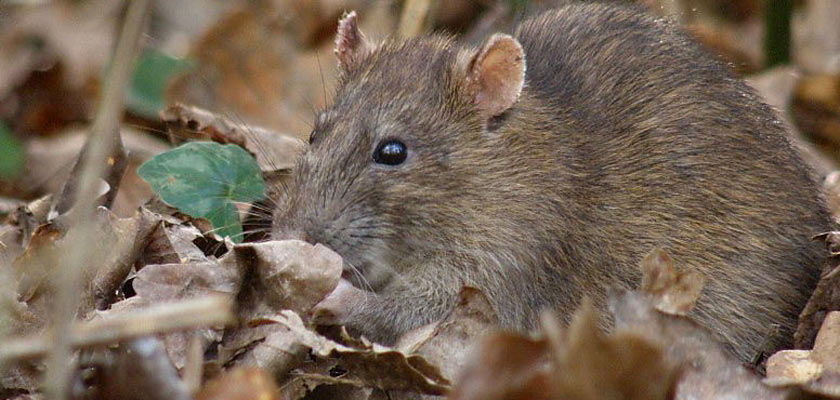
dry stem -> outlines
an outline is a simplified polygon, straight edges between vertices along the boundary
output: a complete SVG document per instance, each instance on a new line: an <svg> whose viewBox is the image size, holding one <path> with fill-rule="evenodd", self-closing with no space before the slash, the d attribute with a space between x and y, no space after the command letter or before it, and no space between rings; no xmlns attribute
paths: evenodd
<svg viewBox="0 0 840 400"><path fill-rule="evenodd" d="M235 320L231 299L224 296L209 296L176 302L159 304L133 312L116 314L108 318L86 322L73 322L66 340L71 349L83 348L111 344L146 335L182 330L191 328L232 324ZM6 338L0 350L0 366L14 361L41 357L47 354L51 349L49 338L46 334L40 336L14 339Z"/></svg>
<svg viewBox="0 0 840 400"><path fill-rule="evenodd" d="M406 0L403 5L398 28L398 33L400 37L406 38L416 36L422 33L424 28L431 5L431 0Z"/></svg>
<svg viewBox="0 0 840 400"><path fill-rule="evenodd" d="M100 179L108 164L107 157L114 143L119 143L118 134L125 89L133 68L136 51L149 9L149 0L132 0L129 5L125 21L103 91L103 96L88 139L90 145L83 156L75 199L74 210L70 226L77 227L77 231L69 239L64 265L58 265L55 275L56 297L53 310L52 326L47 335L53 339L53 345L49 353L45 383L46 394L53 399L64 400L68 393L69 378L73 367L71 360L73 345L73 329L81 287L82 272L95 247L89 243L93 231L94 209Z"/></svg>

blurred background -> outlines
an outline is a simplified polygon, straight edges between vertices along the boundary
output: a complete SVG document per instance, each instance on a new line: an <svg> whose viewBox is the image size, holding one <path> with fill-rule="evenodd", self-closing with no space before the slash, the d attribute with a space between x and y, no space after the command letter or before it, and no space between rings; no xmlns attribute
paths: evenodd
<svg viewBox="0 0 840 400"><path fill-rule="evenodd" d="M283 135L299 138L307 137L314 112L329 103L334 86L335 64L332 49L337 20L346 9L359 12L363 31L373 38L440 32L454 34L464 43L477 44L494 31L508 31L526 16L573 0L157 0L148 26L126 100L127 108L121 134L132 159L113 208L118 215L130 215L137 206L152 195L147 185L136 176L136 165L172 145L158 114L168 105L179 103L198 106L244 126L258 126ZM0 0L0 216L25 201L59 190L76 158L99 100L100 91L126 2L111 0ZM705 47L753 85L771 105L775 106L791 129L791 137L827 188L834 211L839 209L837 162L840 154L840 0L624 0L681 23Z"/></svg>

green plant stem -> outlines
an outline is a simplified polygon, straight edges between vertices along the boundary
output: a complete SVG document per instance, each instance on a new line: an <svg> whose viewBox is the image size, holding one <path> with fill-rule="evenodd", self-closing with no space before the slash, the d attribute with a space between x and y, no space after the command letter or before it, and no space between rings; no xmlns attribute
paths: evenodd
<svg viewBox="0 0 840 400"><path fill-rule="evenodd" d="M398 30L400 37L406 38L419 35L423 31L431 5L431 0L406 0L403 5L403 9L401 15Z"/></svg>
<svg viewBox="0 0 840 400"><path fill-rule="evenodd" d="M765 12L765 26L764 45L765 67L769 68L776 65L789 63L790 59L790 50L791 18L794 4L794 0L764 0Z"/></svg>

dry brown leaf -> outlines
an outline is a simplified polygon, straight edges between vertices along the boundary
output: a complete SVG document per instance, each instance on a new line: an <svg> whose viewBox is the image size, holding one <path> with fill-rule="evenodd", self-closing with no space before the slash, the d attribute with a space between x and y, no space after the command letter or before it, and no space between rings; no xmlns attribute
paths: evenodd
<svg viewBox="0 0 840 400"><path fill-rule="evenodd" d="M198 106L229 117L246 124L263 126L275 131L289 133L301 138L308 132L313 108L321 108L327 104L321 89L331 92L332 88L323 86L333 82L329 61L332 57L328 52L314 53L305 53L297 49L293 38L283 33L283 29L268 14L249 9L244 9L226 16L200 39L193 47L190 57L197 61L197 67L171 82L166 95L168 104L182 103ZM316 63L322 59L326 67L320 69L325 74L323 83Z"/></svg>
<svg viewBox="0 0 840 400"><path fill-rule="evenodd" d="M806 138L802 134L791 118L790 107L796 87L802 77L797 67L788 65L777 67L747 78L746 82L756 90L765 102L776 110L779 118L785 126L792 144L798 149L803 159L813 170L815 181L821 181L833 171L837 169L837 162L821 152ZM832 209L838 209L835 205Z"/></svg>
<svg viewBox="0 0 840 400"><path fill-rule="evenodd" d="M34 316L27 317L28 313L27 305L21 298L19 292L20 282L25 278L24 273L27 271L21 271L19 265L15 269L15 260L20 259L26 249L24 241L31 236L25 232L26 222L18 220L16 224L0 225L0 336L21 331L22 327L28 324L24 321L35 319ZM33 275L38 275L43 273L37 270L32 270Z"/></svg>
<svg viewBox="0 0 840 400"><path fill-rule="evenodd" d="M679 373L676 364L664 357L662 350L656 342L635 332L619 330L605 338L598 327L598 316L590 302L585 301L576 312L565 336L560 341L555 332L559 332L559 327L547 329L546 322L551 323L552 319L544 320L544 329L550 337L558 375L554 380L556 399L567 399L586 400L607 399L668 400L673 398Z"/></svg>
<svg viewBox="0 0 840 400"><path fill-rule="evenodd" d="M801 132L812 139L823 151L831 156L835 161L840 160L840 152L838 152L838 144L840 144L840 72L835 74L811 75L802 77L797 84L791 104L791 110L792 118L796 123Z"/></svg>
<svg viewBox="0 0 840 400"><path fill-rule="evenodd" d="M312 390L305 378L299 377L295 377L281 384L280 390L281 392L281 397L285 400L299 400L304 398Z"/></svg>
<svg viewBox="0 0 840 400"><path fill-rule="evenodd" d="M78 86L91 76L99 74L106 65L115 37L114 33L121 10L120 4L104 0L93 0L81 3L54 2L44 7L24 7L25 12L13 16L15 20L9 24L14 34L22 36L39 37L51 51L57 54L59 59L68 67L68 76L73 86Z"/></svg>
<svg viewBox="0 0 840 400"><path fill-rule="evenodd" d="M840 83L837 74L823 74L821 75L809 75L802 78L795 89L795 93L797 100L813 103L815 107L830 111L836 112L840 106Z"/></svg>
<svg viewBox="0 0 840 400"><path fill-rule="evenodd" d="M110 259L99 267L88 286L92 291L81 296L82 305L92 302L95 308L100 310L105 309L115 301L115 297L118 290L127 278L133 267L152 237L152 232L161 225L159 216L142 208L131 218L120 219L111 214L107 214L111 223L99 230L107 232L110 228L112 236L116 236L120 240L105 243L112 253Z"/></svg>
<svg viewBox="0 0 840 400"><path fill-rule="evenodd" d="M840 310L840 266L837 262L840 251L840 232L835 232L822 233L814 238L818 240L824 240L831 257L810 299L800 314L799 323L794 334L794 344L796 348L805 349L813 347L814 341L826 315L832 311Z"/></svg>
<svg viewBox="0 0 840 400"><path fill-rule="evenodd" d="M721 344L715 340L712 334L692 321L683 317L662 313L656 310L652 301L645 294L621 290L611 290L609 294L609 306L614 318L616 331L632 332L660 346L667 361L682 368L680 377L677 384L676 399L717 399L721 398L744 399L784 399L788 394L787 390L771 388L763 384L758 375L742 366L740 362L723 350Z"/></svg>
<svg viewBox="0 0 840 400"><path fill-rule="evenodd" d="M364 0L275 0L265 12L278 13L277 18L284 22L284 34L294 37L299 48L308 49L332 43L337 27L337 23L343 12L350 10L362 11L369 6L370 1Z"/></svg>
<svg viewBox="0 0 840 400"><path fill-rule="evenodd" d="M39 393L28 393L26 394L20 394L13 397L11 397L7 400L42 400L46 398L43 394Z"/></svg>
<svg viewBox="0 0 840 400"><path fill-rule="evenodd" d="M51 248L58 233L53 230L41 230L40 234L34 237L34 244L23 247L24 236L21 227L13 225L0 226L0 239L3 243L0 247L0 327L0 336L35 334L41 331L46 324L45 316L30 308L27 302L34 295L35 289L40 287L46 278L46 271L43 263L16 261L25 259L32 260L41 259L36 248ZM20 391L24 393L34 393L40 385L42 372L40 364L33 362L22 362L15 365L0 365L0 393L7 391ZM20 289L28 289L28 298L24 299L20 294ZM32 265L31 271L27 270L27 265Z"/></svg>
<svg viewBox="0 0 840 400"><path fill-rule="evenodd" d="M163 345L157 338L151 337L132 340L122 344L116 351L116 357L105 366L99 369L101 386L96 387L97 393L91 397L106 400L121 400L125 399L146 400L187 400L192 399L186 386L181 380L176 370L171 364Z"/></svg>
<svg viewBox="0 0 840 400"><path fill-rule="evenodd" d="M761 97L763 101L777 110L781 118L786 119L786 111L791 100L797 83L801 77L801 72L794 66L787 65L783 66L778 66L755 75L750 76L745 79L746 83L755 89Z"/></svg>
<svg viewBox="0 0 840 400"><path fill-rule="evenodd" d="M686 24L685 28L707 51L726 64L737 74L741 76L761 70L761 52L760 42L761 36L760 24L761 20L756 18L743 24L727 24L723 25L710 23L703 21ZM749 33L745 37L744 33Z"/></svg>
<svg viewBox="0 0 840 400"><path fill-rule="evenodd" d="M96 215L98 225L90 244L96 248L95 257L87 263L88 267L83 273L88 284L80 295L79 314L83 315L93 310L96 305L102 305L120 285L134 263L155 224L153 218L138 212L133 218L118 218L107 210L100 208ZM23 253L14 261L13 268L17 271L18 293L20 299L38 311L33 311L42 318L46 316L46 307L51 300L52 288L46 280L57 260L67 252L66 246L73 241L69 237L78 233L74 227L66 231L61 219L54 222L40 227L36 230Z"/></svg>
<svg viewBox="0 0 840 400"><path fill-rule="evenodd" d="M238 145L254 155L262 171L269 172L291 168L297 156L303 149L303 142L292 138L288 134L284 135L256 126L249 126L239 122L234 122L226 118L195 106L177 104L164 110L161 114L162 121L166 123L170 138L176 145L188 139L209 140L224 144L230 143Z"/></svg>
<svg viewBox="0 0 840 400"><path fill-rule="evenodd" d="M311 358L287 374L288 379L283 382L281 390L284 399L323 398L334 400L361 400L376 399L384 392L368 387L360 386L360 382L345 378L347 372L337 364L341 361L336 359ZM401 392L389 391L390 398L409 399L408 392Z"/></svg>
<svg viewBox="0 0 840 400"><path fill-rule="evenodd" d="M152 234L150 242L148 243L138 264L138 269L142 269L144 265L155 264L174 264L207 261L207 256L194 242L202 236L200 231L196 228L188 225L174 224L164 221L155 230Z"/></svg>
<svg viewBox="0 0 840 400"><path fill-rule="evenodd" d="M840 312L835 311L828 314L816 338L812 352L812 358L823 366L824 371L836 374L840 374Z"/></svg>
<svg viewBox="0 0 840 400"><path fill-rule="evenodd" d="M811 350L782 350L769 357L766 363L766 376L765 383L775 386L780 386L788 384L805 384L819 378L823 371L821 364L811 359Z"/></svg>
<svg viewBox="0 0 840 400"><path fill-rule="evenodd" d="M11 34L5 33L0 33L0 45L4 50L5 56L0 59L0 99L4 99L19 85L23 83L38 66L42 59L37 49L18 36L17 31ZM5 118L10 115L4 115Z"/></svg>
<svg viewBox="0 0 840 400"><path fill-rule="evenodd" d="M462 33L471 26L475 26L477 21L483 21L482 17L487 13L487 9L493 6L501 6L505 4L496 4L472 1L473 0L452 0L454 1L434 2L431 6L431 15L430 20L434 24L436 29L441 29L450 32L457 32Z"/></svg>
<svg viewBox="0 0 840 400"><path fill-rule="evenodd" d="M38 227L47 223L47 219L52 202L53 195L46 195L30 202L18 208L6 218L8 225L3 227L2 235L10 235L9 230L13 231L13 236L5 239L3 250L5 251L18 246L21 252L28 244L33 234ZM19 252L13 256L19 255ZM7 255L12 259L11 255Z"/></svg>
<svg viewBox="0 0 840 400"><path fill-rule="evenodd" d="M61 62L55 63L53 54L32 50L30 39L19 38L17 45L9 44L9 48L26 47L22 54L15 54L23 59L34 56L34 64L17 66L31 69L17 71L23 74L6 85L0 84L0 91L11 91L6 96L0 97L0 116L12 131L18 133L20 138L43 137L58 133L72 125L87 122L94 107L95 100L92 83L79 87L68 81L68 68ZM0 62L0 76L10 72L1 70L5 67L17 67ZM0 48L7 44L0 37ZM97 75L89 75L92 79ZM30 182L20 182L25 185Z"/></svg>
<svg viewBox="0 0 840 400"><path fill-rule="evenodd" d="M23 392L29 394L35 394L41 385L43 370L43 364L34 363L20 363L10 366L3 366L0 370L0 394L4 391Z"/></svg>
<svg viewBox="0 0 840 400"><path fill-rule="evenodd" d="M247 257L254 261L254 267L258 274L262 292L269 306L274 309L288 309L300 313L306 313L337 286L343 269L343 262L340 256L321 244L314 245L297 240L273 241L235 246L234 251L242 257Z"/></svg>
<svg viewBox="0 0 840 400"><path fill-rule="evenodd" d="M26 304L19 299L17 293L17 283L11 267L13 260L19 256L23 251L23 246L21 246L22 236L21 229L12 225L0 225L0 337L6 336L21 329L20 322L26 319L23 315L27 313Z"/></svg>
<svg viewBox="0 0 840 400"><path fill-rule="evenodd" d="M197 68L170 83L166 97L168 104L181 103L198 106L243 124L261 126L273 131L286 133L300 139L306 138L310 131L314 112L328 106L336 79L336 63L333 53L333 41L339 16L346 10L355 9L362 17L362 29L371 37L384 37L394 31L395 19L391 2L376 2L365 0L278 0L261 3L257 6L230 13L210 29L191 49L191 58L197 61Z"/></svg>
<svg viewBox="0 0 840 400"><path fill-rule="evenodd" d="M815 341L813 350L786 350L778 352L769 358L767 362L767 378L765 382L774 386L799 385L808 392L840 398L840 311L830 312L824 320Z"/></svg>
<svg viewBox="0 0 840 400"><path fill-rule="evenodd" d="M239 292L242 279L242 272L235 262L228 262L212 259L201 262L191 262L183 264L159 264L147 265L136 274L133 284L136 296L112 305L111 310L97 313L96 318L107 318L111 315L146 307L151 304L162 303L174 300L192 298L215 294L229 295L232 299ZM185 365L190 339L197 334L204 348L212 342L222 340L222 331L218 329L204 328L194 332L178 332L165 335L164 340L166 350L175 366L180 370Z"/></svg>
<svg viewBox="0 0 840 400"><path fill-rule="evenodd" d="M203 262L194 262L179 264L147 265L137 273L133 285L138 297L148 303L156 303L174 299L188 298L219 293L233 296L237 293L241 279L241 272L236 265L215 260L208 260Z"/></svg>
<svg viewBox="0 0 840 400"><path fill-rule="evenodd" d="M415 355L407 355L394 349L373 344L370 348L351 348L335 342L305 328L299 316L291 311L283 311L271 320L285 327L299 343L310 349L314 356L324 358L337 358L342 369L347 371L346 379L358 381L361 385L374 387L383 390L403 390L437 395L446 394L450 382L442 376L436 367L422 357Z"/></svg>
<svg viewBox="0 0 840 400"><path fill-rule="evenodd" d="M450 399L553 399L576 400L617 399L669 400L673 397L678 371L677 366L664 359L662 352L656 343L633 332L625 332L604 336L598 326L597 315L590 303L586 302L576 313L567 332L563 332L557 318L547 311L543 315L542 331L548 340L534 340L521 335L499 333L488 337L476 348L451 393Z"/></svg>
<svg viewBox="0 0 840 400"><path fill-rule="evenodd" d="M554 398L552 382L558 375L557 371L552 371L548 344L545 340L536 340L521 335L509 333L498 333L484 338L477 344L460 374L448 398L452 400L494 400L498 399L521 400L531 399L536 400Z"/></svg>
<svg viewBox="0 0 840 400"><path fill-rule="evenodd" d="M57 243L63 236L63 232L53 224L46 224L38 227L33 233L24 251L14 261L12 265L14 280L18 283L16 293L23 302L30 303L37 294L47 290L46 281L52 267L55 263L56 253L60 252Z"/></svg>
<svg viewBox="0 0 840 400"><path fill-rule="evenodd" d="M166 264L147 264L135 274L132 286L137 295L112 305L110 310L96 313L95 318L108 318L112 315L146 307L153 304L217 294L221 294L233 298L240 292L244 271L233 256L218 259L206 255L194 245L195 241L202 238L193 227L165 224L158 225L156 240L149 244L157 254L151 254L145 259L172 260L177 262ZM191 338L198 336L203 349L211 343L222 339L222 331L218 329L204 328L193 332L176 332L164 336L165 348L175 366L179 369L184 368Z"/></svg>
<svg viewBox="0 0 840 400"><path fill-rule="evenodd" d="M207 383L204 387L196 396L196 400L277 400L281 399L279 389L274 381L274 377L263 370L255 368L232 368L219 377Z"/></svg>
<svg viewBox="0 0 840 400"><path fill-rule="evenodd" d="M30 139L26 145L26 161L25 172L19 179L24 190L36 192L41 191L53 193L59 191L68 177L71 168L87 138L88 130L79 128L71 128L54 137ZM115 214L121 216L130 216L153 195L151 189L135 172L140 164L149 158L170 148L167 144L145 132L129 127L122 127L120 133L125 149L129 152L128 165L114 203L111 208Z"/></svg>
<svg viewBox="0 0 840 400"><path fill-rule="evenodd" d="M641 261L641 267L643 274L641 286L641 291L652 295L655 302L656 309L669 314L680 315L685 315L692 310L699 296L705 282L705 277L698 271L693 270L681 272L677 271L670 256L664 251L660 249L654 249Z"/></svg>
<svg viewBox="0 0 840 400"><path fill-rule="evenodd" d="M328 379L321 375L302 375L287 385L282 392L284 400L311 399L348 400L372 400L379 399L383 400L392 399L408 400L414 398L401 395L394 395L394 392L390 392L386 395L381 391L375 389L356 386L352 383L337 382L342 379Z"/></svg>
<svg viewBox="0 0 840 400"><path fill-rule="evenodd" d="M840 17L840 4L835 0L809 0L801 13L795 13L791 24L792 36L792 56L796 64L809 73L835 73L840 72L840 32L840 26L837 22Z"/></svg>
<svg viewBox="0 0 840 400"><path fill-rule="evenodd" d="M239 317L244 326L226 331L223 342L218 348L219 362L226 364L237 358L237 364L261 367L272 371L290 364L289 369L295 367L291 361L277 360L274 348L290 348L289 353L297 354L298 348L277 324L260 324L256 326L248 326L248 322L266 315L272 315L283 309L292 309L302 313L308 313L314 304L335 288L342 270L342 262L339 256L322 245L312 245L298 241L268 241L263 243L237 245L224 259L237 262L244 271L250 271L238 297Z"/></svg>
<svg viewBox="0 0 840 400"><path fill-rule="evenodd" d="M276 324L272 321L268 324L262 322L260 326L240 330L231 339L226 335L225 340L220 347L220 359L224 360L228 359L232 361L231 365L260 368L275 376L282 376L303 363L306 359L309 349L300 339L299 337L284 325Z"/></svg>

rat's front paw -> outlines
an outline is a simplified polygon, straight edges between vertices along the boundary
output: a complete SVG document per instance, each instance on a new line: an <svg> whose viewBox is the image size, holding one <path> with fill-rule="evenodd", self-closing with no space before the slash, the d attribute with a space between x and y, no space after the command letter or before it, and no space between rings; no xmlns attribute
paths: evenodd
<svg viewBox="0 0 840 400"><path fill-rule="evenodd" d="M369 296L375 295L357 288L345 279L341 279L335 289L326 296L325 298L315 305L312 311L312 322L318 325L334 325L347 324L351 319L352 315L363 307L365 302Z"/></svg>
<svg viewBox="0 0 840 400"><path fill-rule="evenodd" d="M406 296L404 291L391 289L381 292L372 292L363 290L354 286L347 280L341 279L335 289L316 305L312 310L311 321L316 325L344 325L352 336L362 335L372 341L385 345L393 345L401 334L424 323L430 322L425 318L430 316L428 302L422 301L418 304L411 303L412 297Z"/></svg>

